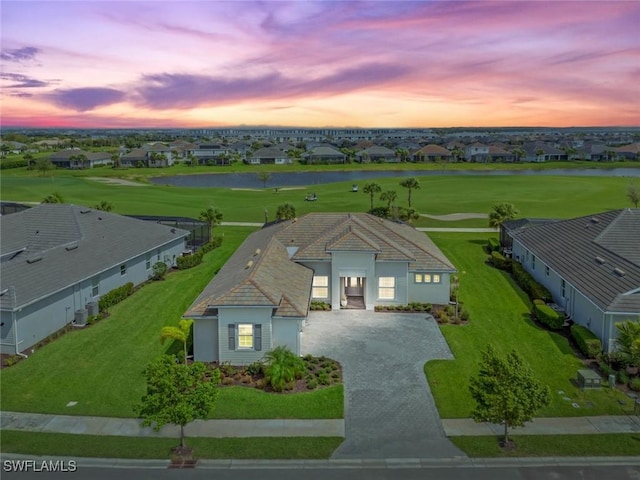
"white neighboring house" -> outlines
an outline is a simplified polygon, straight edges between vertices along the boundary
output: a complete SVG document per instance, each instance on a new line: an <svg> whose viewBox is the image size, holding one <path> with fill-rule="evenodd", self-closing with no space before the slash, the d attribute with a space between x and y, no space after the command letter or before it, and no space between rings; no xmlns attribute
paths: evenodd
<svg viewBox="0 0 640 480"><path fill-rule="evenodd" d="M551 292L555 303L562 307L573 321L588 328L599 337L606 352L615 351L616 323L640 318L640 209L625 209L605 212L578 218L531 225L524 228L509 229L509 221L506 226L512 241L512 255L534 278Z"/></svg>
<svg viewBox="0 0 640 480"><path fill-rule="evenodd" d="M194 355L197 360L247 364L262 358L265 352L279 345L286 345L295 353L300 354L300 337L312 300L330 303L333 310L344 308L358 308L373 310L375 305L400 305L416 302L448 304L450 296L450 276L457 270L427 236L408 225L389 221L365 213L310 213L298 219L269 225L250 235L209 284L183 316L194 319Z"/></svg>
<svg viewBox="0 0 640 480"><path fill-rule="evenodd" d="M0 217L0 316L0 353L13 354L25 352L40 341L78 318L86 317L90 309L94 314L100 295L129 282L137 285L151 278L153 264L160 261L172 266L185 249L187 231L79 206L63 204L42 204L33 208L9 215Z"/></svg>

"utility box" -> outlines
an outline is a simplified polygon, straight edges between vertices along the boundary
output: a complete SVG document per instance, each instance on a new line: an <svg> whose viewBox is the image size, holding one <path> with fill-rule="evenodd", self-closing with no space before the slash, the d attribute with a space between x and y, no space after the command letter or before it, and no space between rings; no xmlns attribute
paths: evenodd
<svg viewBox="0 0 640 480"><path fill-rule="evenodd" d="M583 389L597 389L601 388L601 378L599 374L594 371L590 369L582 369L578 371L577 379L579 386Z"/></svg>
<svg viewBox="0 0 640 480"><path fill-rule="evenodd" d="M80 309L75 311L74 322L76 325L83 326L87 324L88 313L88 309Z"/></svg>
<svg viewBox="0 0 640 480"><path fill-rule="evenodd" d="M88 315L91 316L97 316L99 313L99 304L96 300L91 302L87 303L86 308L88 311Z"/></svg>

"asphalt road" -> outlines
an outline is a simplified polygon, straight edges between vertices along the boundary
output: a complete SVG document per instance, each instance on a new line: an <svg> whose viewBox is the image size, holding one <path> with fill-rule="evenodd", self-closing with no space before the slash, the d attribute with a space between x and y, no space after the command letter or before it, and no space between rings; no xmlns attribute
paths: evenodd
<svg viewBox="0 0 640 480"><path fill-rule="evenodd" d="M570 466L540 466L536 465L524 466L443 466L419 468L398 466L397 468L308 468L301 469L253 467L249 468L215 469L200 468L188 470L113 468L79 467L77 471L72 473L2 472L2 480L26 480L71 479L110 480L114 478L121 480L171 480L175 479L188 480L199 479L234 480L291 480L295 479L314 480L455 480L596 480L637 480L640 476L640 464L624 465Z"/></svg>

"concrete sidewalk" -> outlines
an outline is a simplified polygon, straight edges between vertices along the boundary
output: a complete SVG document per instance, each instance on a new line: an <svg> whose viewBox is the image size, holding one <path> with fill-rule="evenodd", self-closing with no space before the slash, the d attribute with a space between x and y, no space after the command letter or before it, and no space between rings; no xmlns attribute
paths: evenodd
<svg viewBox="0 0 640 480"><path fill-rule="evenodd" d="M582 434L636 433L640 431L640 416L625 415L623 416L559 417L537 418L522 427L510 429L510 435L549 435ZM442 423L447 436L467 436L502 435L504 431L504 425L484 423L477 423L471 419L442 419Z"/></svg>
<svg viewBox="0 0 640 480"><path fill-rule="evenodd" d="M12 430L53 433L67 433L91 435L157 437L180 438L180 428L172 425L165 426L157 433L151 427L141 427L141 420L132 418L117 418L82 416L56 415L14 412L0 412L0 430ZM192 437L209 437L213 438L240 437L344 437L345 431L344 420L340 419L319 420L289 419L270 419L266 420L196 420L185 427L185 435Z"/></svg>

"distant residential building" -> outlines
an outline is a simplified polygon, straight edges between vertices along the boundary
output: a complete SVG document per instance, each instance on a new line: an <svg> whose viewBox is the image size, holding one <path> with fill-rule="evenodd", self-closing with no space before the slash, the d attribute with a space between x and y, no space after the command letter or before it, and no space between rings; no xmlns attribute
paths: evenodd
<svg viewBox="0 0 640 480"><path fill-rule="evenodd" d="M287 154L277 147L265 147L257 150L248 156L247 163L252 164L277 164L275 165L292 164L292 159Z"/></svg>
<svg viewBox="0 0 640 480"><path fill-rule="evenodd" d="M89 152L79 149L66 149L51 154L49 159L57 168L74 169L83 169L92 168L99 165L107 165L112 163L111 154L107 152Z"/></svg>
<svg viewBox="0 0 640 480"><path fill-rule="evenodd" d="M489 146L479 142L475 142L465 147L465 159L469 162L478 162L482 163L490 161L489 153Z"/></svg>
<svg viewBox="0 0 640 480"><path fill-rule="evenodd" d="M318 146L302 156L303 160L308 164L322 164L345 163L347 159L347 156L339 150L331 146L325 146Z"/></svg>
<svg viewBox="0 0 640 480"><path fill-rule="evenodd" d="M413 153L412 158L414 162L435 162L436 160L440 160L448 162L452 160L452 154L448 149L438 145L432 144L428 144Z"/></svg>
<svg viewBox="0 0 640 480"><path fill-rule="evenodd" d="M399 162L400 160L396 155L395 151L383 146L372 145L356 153L356 160L361 163L386 163Z"/></svg>

